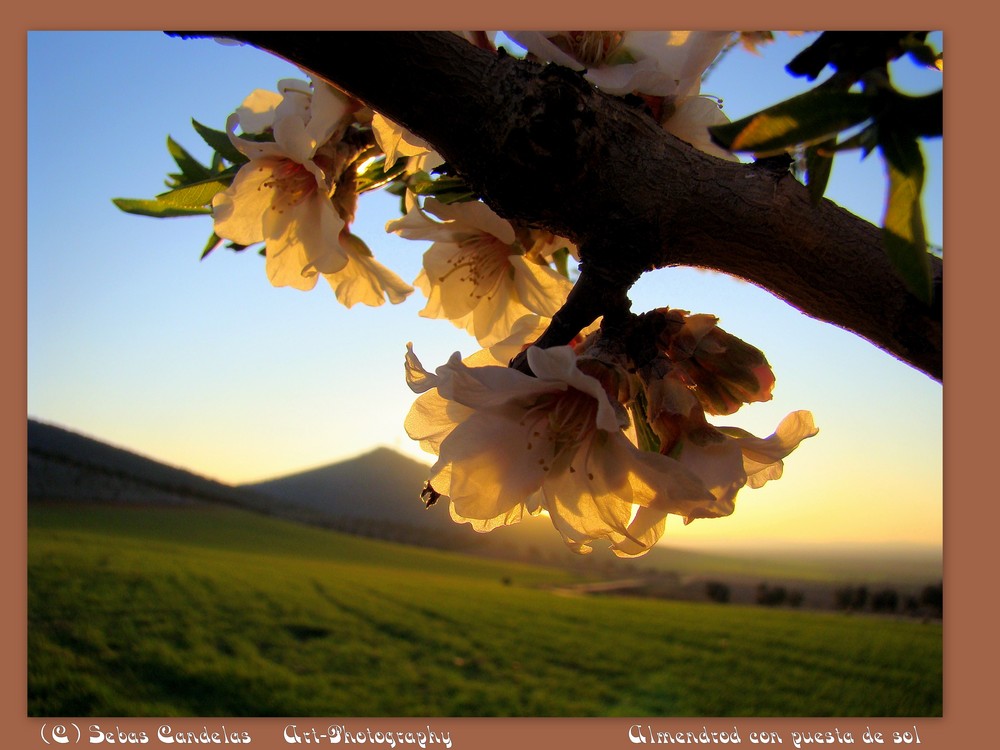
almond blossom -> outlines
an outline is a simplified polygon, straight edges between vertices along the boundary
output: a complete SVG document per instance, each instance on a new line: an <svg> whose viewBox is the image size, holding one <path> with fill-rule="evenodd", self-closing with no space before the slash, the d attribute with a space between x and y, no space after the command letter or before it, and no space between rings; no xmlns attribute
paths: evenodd
<svg viewBox="0 0 1000 750"><path fill-rule="evenodd" d="M584 77L600 89L615 95L638 94L645 98L657 120L665 130L702 151L724 159L735 160L735 156L711 142L708 127L729 122L715 98L700 96L701 77L732 37L732 31L532 31L506 33L537 58L583 72Z"/></svg>
<svg viewBox="0 0 1000 750"><path fill-rule="evenodd" d="M550 319L564 302L572 284L549 266L528 257L511 224L498 216L485 204L477 201L447 204L428 197L422 209L414 203L404 218L386 223L386 229L408 239L435 241L424 255L423 268L414 283L429 299L421 313L423 317L447 319L472 333L482 346L491 346L508 336L517 320L532 313ZM444 221L436 221L427 216L428 212Z"/></svg>
<svg viewBox="0 0 1000 750"><path fill-rule="evenodd" d="M229 188L214 197L213 210L216 234L241 245L265 242L267 276L274 286L289 286L304 290L314 288L319 274L338 272L348 263L348 256L340 244L340 234L345 225L329 198L339 170L330 153L317 153L350 123L352 109L348 99L331 87L320 83L308 94L290 87L279 102L252 93L241 109L227 119L227 132L232 144L250 160L240 169ZM234 135L241 116L246 117L252 112L250 128L259 132L269 128L273 133L274 142L253 140Z"/></svg>
<svg viewBox="0 0 1000 750"><path fill-rule="evenodd" d="M356 147L340 142L353 120L357 105L328 84L284 79L278 83L280 93L258 90L248 96L226 124L230 140L250 160L238 173L231 186L213 199L216 234L242 245L265 242L266 270L272 285L312 290L321 274L327 280L341 303L348 307L361 303L371 306L403 301L414 289L376 260L367 245L349 230L357 205L356 172L351 162L356 156ZM274 141L235 136L237 124L245 135L272 134Z"/></svg>
<svg viewBox="0 0 1000 750"><path fill-rule="evenodd" d="M584 72L585 77L599 88L611 94L622 95L634 93L658 96L684 97L697 94L702 74L720 53L732 35L732 31L530 31L505 33L538 58Z"/></svg>
<svg viewBox="0 0 1000 750"><path fill-rule="evenodd" d="M568 546L579 554L589 552L593 541L606 538L618 556L642 555L660 537L641 515L638 527L632 519L636 507L658 514L677 513L686 516L711 513L715 498L692 472L670 457L638 449L624 434L628 420L619 402L610 398L600 378L609 370L577 355L571 347L529 348L526 353L535 378L509 368L477 364L475 357L463 363L457 353L433 374L424 369L409 345L406 360L407 383L419 395L404 424L410 436L439 457L430 470L430 485L435 493L449 498L451 517L482 532L521 521L526 515L546 511Z"/></svg>
<svg viewBox="0 0 1000 750"><path fill-rule="evenodd" d="M425 141L377 112L372 117L372 130L376 141L385 155L384 169L388 171L400 157L408 159L406 172L429 171L443 163L443 159Z"/></svg>

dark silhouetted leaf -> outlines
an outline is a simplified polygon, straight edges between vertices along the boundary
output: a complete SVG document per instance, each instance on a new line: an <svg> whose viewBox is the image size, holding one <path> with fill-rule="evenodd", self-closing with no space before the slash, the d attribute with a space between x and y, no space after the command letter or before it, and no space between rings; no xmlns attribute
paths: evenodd
<svg viewBox="0 0 1000 750"><path fill-rule="evenodd" d="M234 146L225 132L212 129L202 124L195 120L192 121L193 126L206 143L228 161L234 164L242 164L247 162L248 158L243 154Z"/></svg>
<svg viewBox="0 0 1000 750"><path fill-rule="evenodd" d="M752 152L759 155L772 155L799 145L809 146L826 140L843 130L863 122L871 117L870 99L865 95L819 88L792 98L741 120L709 128L712 138L718 145L733 151Z"/></svg>
<svg viewBox="0 0 1000 750"><path fill-rule="evenodd" d="M929 254L927 248L921 204L924 170L923 158L916 138L912 134L900 133L897 129L880 132L879 146L889 174L889 186L883 226L884 239L889 257L910 290L916 297L929 304L932 296L932 278Z"/></svg>
<svg viewBox="0 0 1000 750"><path fill-rule="evenodd" d="M831 139L806 149L805 154L807 187L813 204L818 204L824 195L831 174L833 160L832 151L836 146L836 139Z"/></svg>
<svg viewBox="0 0 1000 750"><path fill-rule="evenodd" d="M862 149L863 153L862 158L867 157L870 152L877 146L878 130L877 125L873 123L850 137L838 143L819 144L817 149L834 153L855 149Z"/></svg>
<svg viewBox="0 0 1000 750"><path fill-rule="evenodd" d="M193 182L203 180L212 176L210 170L199 162L174 140L168 136L167 139L167 147L169 152L174 159L180 169L185 182Z"/></svg>

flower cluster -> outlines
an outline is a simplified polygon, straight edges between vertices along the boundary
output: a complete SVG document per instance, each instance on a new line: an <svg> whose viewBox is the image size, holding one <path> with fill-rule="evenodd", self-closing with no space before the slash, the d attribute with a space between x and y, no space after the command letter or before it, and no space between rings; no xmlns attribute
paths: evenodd
<svg viewBox="0 0 1000 750"><path fill-rule="evenodd" d="M457 354L431 374L407 347L406 380L418 397L405 422L407 433L439 458L431 469L429 484L435 495L449 498L451 516L481 532L517 522L529 514L547 513L569 548L588 553L594 540L605 539L617 556L628 557L644 554L663 536L667 514L682 516L685 521L726 516L734 512L736 492L746 485L756 488L781 475L782 459L816 431L810 412L794 412L783 420L773 435L762 439L736 428L710 426L705 413L730 413L736 400L739 404L769 399L774 378L761 352L718 328L712 316L690 316L679 310L654 311L660 330L657 354L640 366L611 337L597 331L575 346L526 349L532 376L497 364L486 350L463 362Z"/></svg>

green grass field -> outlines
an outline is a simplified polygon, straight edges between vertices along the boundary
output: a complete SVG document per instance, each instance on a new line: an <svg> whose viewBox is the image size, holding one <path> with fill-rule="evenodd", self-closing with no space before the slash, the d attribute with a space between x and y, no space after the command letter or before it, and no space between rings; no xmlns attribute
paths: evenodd
<svg viewBox="0 0 1000 750"><path fill-rule="evenodd" d="M563 597L548 588L573 579L559 570L499 563L370 541L227 509L69 508L42 505L29 507L28 709L31 716L811 716L939 716L942 710L942 637L940 624L871 617L609 597Z"/></svg>

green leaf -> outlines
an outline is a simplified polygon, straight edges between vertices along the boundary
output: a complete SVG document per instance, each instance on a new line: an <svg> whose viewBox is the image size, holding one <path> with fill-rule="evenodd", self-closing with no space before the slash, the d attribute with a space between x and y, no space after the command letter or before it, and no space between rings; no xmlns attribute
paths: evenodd
<svg viewBox="0 0 1000 750"><path fill-rule="evenodd" d="M738 121L708 128L712 137L718 145L733 151L753 152L759 156L775 155L798 145L808 146L827 140L841 131L865 121L872 116L870 98L861 94L817 88Z"/></svg>
<svg viewBox="0 0 1000 750"><path fill-rule="evenodd" d="M660 449L660 440L648 422L646 398L641 391L628 405L638 442L638 447L642 450L657 453Z"/></svg>
<svg viewBox="0 0 1000 750"><path fill-rule="evenodd" d="M564 247L556 251L553 255L553 260L555 264L557 272L565 278L570 279L568 261L570 254L568 248Z"/></svg>
<svg viewBox="0 0 1000 750"><path fill-rule="evenodd" d="M447 204L466 202L475 200L477 196L473 191L465 190L456 190L454 191L445 191L436 193L434 196L440 203Z"/></svg>
<svg viewBox="0 0 1000 750"><path fill-rule="evenodd" d="M823 196L831 175L833 159L831 152L836 146L836 138L808 147L805 152L806 181L811 200L814 205L819 203Z"/></svg>
<svg viewBox="0 0 1000 750"><path fill-rule="evenodd" d="M210 169L213 174L219 174L227 171L228 168L222 156L217 152L213 152Z"/></svg>
<svg viewBox="0 0 1000 750"><path fill-rule="evenodd" d="M202 124L195 120L192 121L193 126L206 143L224 158L228 161L234 164L242 164L247 162L248 158L234 146L225 132L212 129Z"/></svg>
<svg viewBox="0 0 1000 750"><path fill-rule="evenodd" d="M174 159L180 169L185 182L197 181L205 179L211 176L210 170L199 162L193 157L181 146L169 136L167 138L167 147L169 152Z"/></svg>
<svg viewBox="0 0 1000 750"><path fill-rule="evenodd" d="M200 260L204 260L222 241L222 238L213 232L210 237L200 256Z"/></svg>
<svg viewBox="0 0 1000 750"><path fill-rule="evenodd" d="M156 196L156 200L177 206L192 207L208 206L216 194L229 187L239 168L232 167L224 172L201 181L188 184Z"/></svg>
<svg viewBox="0 0 1000 750"><path fill-rule="evenodd" d="M816 147L825 151L838 152L861 148L863 152L862 158L867 157L870 152L878 145L878 129L877 124L873 123L850 137L838 143L832 143L832 145L823 144Z"/></svg>
<svg viewBox="0 0 1000 750"><path fill-rule="evenodd" d="M907 129L918 135L930 137L940 137L943 132L943 90L928 95L913 97L902 94L897 94L893 103L893 117L904 124Z"/></svg>
<svg viewBox="0 0 1000 750"><path fill-rule="evenodd" d="M184 216L203 215L211 213L211 209L184 207L156 200L131 199L117 198L112 201L119 209L127 213L158 218L168 218Z"/></svg>
<svg viewBox="0 0 1000 750"><path fill-rule="evenodd" d="M228 187L231 181L212 179L182 187L159 195L155 198L161 202L176 206L191 208L209 206L214 196Z"/></svg>
<svg viewBox="0 0 1000 750"><path fill-rule="evenodd" d="M398 160L388 171L384 171L385 158L382 157L369 164L365 170L358 172L356 188L359 193L365 192L383 187L404 172L406 165L406 159Z"/></svg>
<svg viewBox="0 0 1000 750"><path fill-rule="evenodd" d="M427 178L414 180L409 186L411 191L418 195L433 196L443 203L452 203L472 200L476 195L463 180L457 177L445 176L434 179Z"/></svg>
<svg viewBox="0 0 1000 750"><path fill-rule="evenodd" d="M887 251L891 261L912 293L921 300L929 304L932 297L932 275L921 205L924 168L923 158L916 137L912 134L884 128L879 135L879 146L889 174L889 186L883 226L883 235Z"/></svg>

